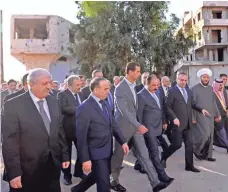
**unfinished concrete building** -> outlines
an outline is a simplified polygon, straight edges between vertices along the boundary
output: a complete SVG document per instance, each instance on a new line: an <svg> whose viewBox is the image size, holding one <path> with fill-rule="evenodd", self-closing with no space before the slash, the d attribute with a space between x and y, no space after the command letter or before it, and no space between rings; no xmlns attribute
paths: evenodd
<svg viewBox="0 0 228 192"><path fill-rule="evenodd" d="M189 84L193 85L199 81L196 75L198 70L205 67L209 68L213 71L213 75L212 80L218 77L220 73L228 73L228 1L205 1L196 13L186 11L182 20L182 25L180 29L186 31L190 29L194 32L194 40L196 44L195 47L191 48L188 55L185 56L174 68L175 72L179 71L183 71L189 74Z"/></svg>
<svg viewBox="0 0 228 192"><path fill-rule="evenodd" d="M76 67L77 60L73 57L69 50L69 48L74 41L74 35L72 31L72 23L60 17L56 16L25 15L14 15L11 19L11 53L15 58L21 62L26 66L27 70L38 67L45 68L51 71L53 79L57 80L62 81L65 77L72 69Z"/></svg>

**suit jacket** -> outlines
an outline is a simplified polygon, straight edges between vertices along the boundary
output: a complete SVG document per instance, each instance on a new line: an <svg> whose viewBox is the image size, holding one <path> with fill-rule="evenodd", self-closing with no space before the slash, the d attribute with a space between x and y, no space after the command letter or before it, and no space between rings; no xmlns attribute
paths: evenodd
<svg viewBox="0 0 228 192"><path fill-rule="evenodd" d="M2 148L4 161L9 180L21 175L32 180L35 175L46 165L48 158L50 152L52 155L55 166L60 170L62 162L69 161L69 157L64 131L61 124L61 114L58 100L56 98L49 96L46 97L51 119L50 130L49 135L40 114L35 105L28 91L26 93L7 101L4 105L4 109L2 121L2 131L3 139Z"/></svg>
<svg viewBox="0 0 228 192"><path fill-rule="evenodd" d="M57 96L60 91L59 90L55 90L51 89L50 94L51 95L55 97L57 97Z"/></svg>
<svg viewBox="0 0 228 192"><path fill-rule="evenodd" d="M6 90L1 92L1 106L3 106L4 102L6 96L9 95L9 92L7 88Z"/></svg>
<svg viewBox="0 0 228 192"><path fill-rule="evenodd" d="M137 93L141 91L144 87L144 85L142 84L140 84L136 86L135 89Z"/></svg>
<svg viewBox="0 0 228 192"><path fill-rule="evenodd" d="M89 86L87 86L83 88L82 87L81 92L83 101L87 99L91 93Z"/></svg>
<svg viewBox="0 0 228 192"><path fill-rule="evenodd" d="M63 127L67 138L72 139L76 139L76 134L75 129L76 123L75 125L76 119L76 104L74 95L73 95L69 89L67 89L63 91L58 93L58 96L57 96L60 102L61 110L63 117ZM79 95L79 96L81 100L80 93Z"/></svg>
<svg viewBox="0 0 228 192"><path fill-rule="evenodd" d="M14 93L7 95L4 99L4 103L10 99L11 99L22 94L26 92L24 88Z"/></svg>
<svg viewBox="0 0 228 192"><path fill-rule="evenodd" d="M110 117L110 122L107 121L102 110L98 104L91 95L88 99L79 106L76 115L76 128L77 142L79 158L82 163L89 160L99 160L111 157L112 151L113 135L120 144L121 145L127 142L126 141L121 132L119 128L114 120L111 110L109 107L108 103L106 104Z"/></svg>
<svg viewBox="0 0 228 192"><path fill-rule="evenodd" d="M226 104L227 110L228 108L228 94L226 89L223 90Z"/></svg>
<svg viewBox="0 0 228 192"><path fill-rule="evenodd" d="M177 129L186 129L188 124L190 128L192 125L192 108L200 112L203 111L201 110L203 109L196 105L196 104L193 100L192 91L188 88L186 88L186 89L188 96L188 100L187 105L182 94L178 88L179 87L175 86L170 89L169 88L169 93L167 99L167 111L168 117L171 122L171 125L175 127L177 126L173 124L173 120L176 118L178 118L180 122L180 127Z"/></svg>
<svg viewBox="0 0 228 192"><path fill-rule="evenodd" d="M133 133L137 131L137 129L142 125L138 122L137 118L138 102L137 93L136 96L136 102L135 104L134 97L129 86L125 80L123 80L117 87L115 93L115 107L116 105L115 112L115 118L119 125L125 137L127 135L132 135Z"/></svg>
<svg viewBox="0 0 228 192"><path fill-rule="evenodd" d="M112 94L113 98L114 98L115 87L116 89L115 85L111 85L110 92Z"/></svg>
<svg viewBox="0 0 228 192"><path fill-rule="evenodd" d="M158 106L156 101L151 95L148 90L144 88L143 90L138 93L138 100L139 104L138 109L138 114L139 122L145 126L157 136L161 135L162 133L162 125L166 123L166 119L164 114L162 99L158 94L156 94L160 101L160 107Z"/></svg>

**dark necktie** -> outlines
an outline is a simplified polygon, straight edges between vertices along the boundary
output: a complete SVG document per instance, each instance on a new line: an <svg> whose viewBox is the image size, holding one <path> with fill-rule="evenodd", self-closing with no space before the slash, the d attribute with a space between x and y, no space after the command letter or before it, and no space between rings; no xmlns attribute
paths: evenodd
<svg viewBox="0 0 228 192"><path fill-rule="evenodd" d="M77 108L80 104L79 100L78 95L77 93L74 94L75 98L75 104Z"/></svg>
<svg viewBox="0 0 228 192"><path fill-rule="evenodd" d="M105 100L100 100L99 103L101 103L104 116L106 118L107 122L111 123L110 122L110 116L106 105Z"/></svg>
<svg viewBox="0 0 228 192"><path fill-rule="evenodd" d="M50 131L50 121L46 112L44 108L44 104L43 106L44 101L42 100L41 100L37 102L39 106L40 114L45 126L48 133L49 135Z"/></svg>

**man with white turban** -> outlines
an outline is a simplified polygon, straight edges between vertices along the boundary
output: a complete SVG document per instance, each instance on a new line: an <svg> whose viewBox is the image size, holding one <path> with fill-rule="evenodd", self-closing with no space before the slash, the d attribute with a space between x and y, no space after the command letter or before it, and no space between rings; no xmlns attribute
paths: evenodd
<svg viewBox="0 0 228 192"><path fill-rule="evenodd" d="M201 160L214 161L216 161L216 159L212 157L213 145L214 123L214 121L218 122L221 120L220 113L217 106L215 97L212 86L209 85L210 79L212 75L212 71L211 70L207 68L202 68L204 69L200 69L197 73L198 78L200 79L200 83L199 83L192 87L193 96L193 100L197 103L195 104L200 107L207 110L210 114L210 116L206 116L196 111L193 111L193 125L194 123L193 129L194 153L197 158Z"/></svg>

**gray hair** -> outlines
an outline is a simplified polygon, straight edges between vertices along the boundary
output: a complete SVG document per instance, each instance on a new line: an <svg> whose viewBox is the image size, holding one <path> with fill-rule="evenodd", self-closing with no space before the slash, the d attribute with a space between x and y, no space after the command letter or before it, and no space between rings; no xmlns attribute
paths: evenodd
<svg viewBox="0 0 228 192"><path fill-rule="evenodd" d="M27 79L28 83L36 83L39 78L42 77L52 77L49 71L43 68L34 68L36 69L32 69L29 73Z"/></svg>
<svg viewBox="0 0 228 192"><path fill-rule="evenodd" d="M68 86L72 86L73 85L73 81L76 80L80 80L79 76L75 75L70 75L67 79L67 84Z"/></svg>
<svg viewBox="0 0 228 192"><path fill-rule="evenodd" d="M170 80L168 76L163 76L161 80L161 82L164 82L166 80Z"/></svg>
<svg viewBox="0 0 228 192"><path fill-rule="evenodd" d="M95 78L91 80L90 85L90 89L92 93L96 87L97 89L100 85L101 80L102 81L106 81L109 82L106 78L100 77L96 78Z"/></svg>

